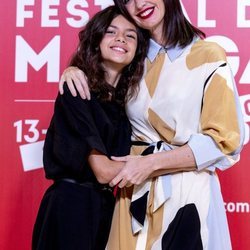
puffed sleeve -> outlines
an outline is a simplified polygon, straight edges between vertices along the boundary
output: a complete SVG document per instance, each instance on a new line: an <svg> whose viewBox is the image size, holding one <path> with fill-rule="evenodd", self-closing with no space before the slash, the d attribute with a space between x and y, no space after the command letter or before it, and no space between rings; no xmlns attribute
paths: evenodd
<svg viewBox="0 0 250 250"><path fill-rule="evenodd" d="M45 139L43 161L44 159L44 166L47 178L51 178L53 179L61 177L64 175L71 176L77 176L86 165L88 156L92 148L95 149L104 154L107 154L105 146L103 143L94 118L95 106L97 101L93 98L89 101L81 99L79 95L76 98L72 96L66 84L64 84L64 94L62 95L58 94L55 104L54 113L52 120Z"/></svg>
<svg viewBox="0 0 250 250"><path fill-rule="evenodd" d="M221 64L209 75L204 88L204 92L201 119L201 134L197 134L192 136L188 143L194 154L198 169L208 168L213 171L216 168L223 170L235 164L239 159L244 140L244 123L237 91L234 79L230 67L227 62L224 50L218 46L213 52L217 55L221 56Z"/></svg>

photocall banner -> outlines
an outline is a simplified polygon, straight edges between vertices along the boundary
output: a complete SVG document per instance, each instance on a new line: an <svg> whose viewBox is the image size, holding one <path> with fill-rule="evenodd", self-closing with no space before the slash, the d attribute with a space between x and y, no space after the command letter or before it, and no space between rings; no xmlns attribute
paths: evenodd
<svg viewBox="0 0 250 250"><path fill-rule="evenodd" d="M1 78L0 93L0 174L0 249L9 250L26 250L31 249L31 243L32 229L40 202L44 192L51 182L45 179L42 160L43 145L45 136L53 111L54 101L58 91L58 84L61 73L66 66L78 42L78 32L96 12L112 4L112 1L104 0L16 0L8 1L1 1L0 15L1 19L0 26L1 33L0 44L0 74ZM250 29L250 0L182 0L183 9L188 19L207 34L207 40L215 41L225 48L229 62L232 68L236 81L244 116L246 136L240 162L228 170L219 173L230 229L234 250L250 249L250 154L249 135L250 113L250 51L249 47Z"/></svg>

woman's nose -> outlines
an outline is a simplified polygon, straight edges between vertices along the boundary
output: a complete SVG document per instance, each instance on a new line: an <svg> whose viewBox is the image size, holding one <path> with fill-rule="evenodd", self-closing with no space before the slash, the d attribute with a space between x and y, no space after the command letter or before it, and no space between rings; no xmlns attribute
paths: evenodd
<svg viewBox="0 0 250 250"><path fill-rule="evenodd" d="M124 36L120 34L118 34L116 38L116 41L118 41L122 43L126 43L126 40Z"/></svg>
<svg viewBox="0 0 250 250"><path fill-rule="evenodd" d="M144 0L134 0L135 5L137 9L141 9L144 5L145 4Z"/></svg>

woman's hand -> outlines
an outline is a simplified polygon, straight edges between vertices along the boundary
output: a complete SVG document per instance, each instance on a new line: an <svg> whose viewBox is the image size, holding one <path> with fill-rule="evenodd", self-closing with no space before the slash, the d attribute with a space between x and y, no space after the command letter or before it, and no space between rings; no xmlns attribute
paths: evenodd
<svg viewBox="0 0 250 250"><path fill-rule="evenodd" d="M126 187L124 186L138 185L145 181L151 174L153 172L153 168L152 167L151 162L147 156L135 156L127 155L129 156L119 157L112 157L112 160L125 162L125 164L121 171L118 174L109 184L112 187L116 185L117 185L121 188Z"/></svg>
<svg viewBox="0 0 250 250"><path fill-rule="evenodd" d="M72 66L65 69L61 77L59 84L59 90L62 95L63 93L63 84L66 82L69 88L72 95L75 96L77 95L76 89L78 91L82 99L86 99L90 100L90 94L88 85L86 77L83 71L76 67L74 67Z"/></svg>
<svg viewBox="0 0 250 250"><path fill-rule="evenodd" d="M92 149L88 158L88 162L99 183L104 184L106 184L110 182L121 170L124 165L124 162L118 161L114 161L110 160L107 156L94 149L93 150Z"/></svg>
<svg viewBox="0 0 250 250"><path fill-rule="evenodd" d="M118 184L120 188L127 186L134 185L139 185L147 179L150 178L168 174L173 173L187 171L192 171L197 170L196 165L195 159L192 151L188 144L184 144L186 145L167 151L160 152L143 156L130 156L130 155L122 157L112 157L113 160L125 162L125 165L117 175L110 183L110 186L114 186Z"/></svg>

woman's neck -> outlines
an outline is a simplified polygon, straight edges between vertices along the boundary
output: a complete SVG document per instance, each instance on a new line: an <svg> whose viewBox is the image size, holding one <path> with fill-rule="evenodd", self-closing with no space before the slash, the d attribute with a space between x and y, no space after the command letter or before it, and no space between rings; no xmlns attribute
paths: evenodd
<svg viewBox="0 0 250 250"><path fill-rule="evenodd" d="M119 74L113 74L112 76L112 73L108 72L107 71L106 82L115 88L117 85L117 84L119 81L121 75Z"/></svg>
<svg viewBox="0 0 250 250"><path fill-rule="evenodd" d="M150 29L150 32L152 39L158 43L159 44L163 46L167 45L166 44L166 42L163 35L164 34L163 29L163 25L161 25L157 26L158 27L152 29L151 31Z"/></svg>
<svg viewBox="0 0 250 250"><path fill-rule="evenodd" d="M151 36L154 41L160 45L164 47L167 45L166 41L163 39L161 35L155 34L157 35L152 34Z"/></svg>
<svg viewBox="0 0 250 250"><path fill-rule="evenodd" d="M116 87L118 82L119 81L122 69L119 67L111 67L111 65L103 65L104 68L106 72L105 77L106 82L111 85L111 86Z"/></svg>

